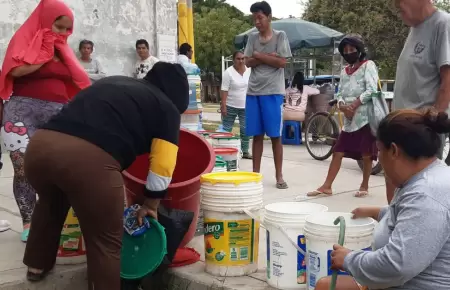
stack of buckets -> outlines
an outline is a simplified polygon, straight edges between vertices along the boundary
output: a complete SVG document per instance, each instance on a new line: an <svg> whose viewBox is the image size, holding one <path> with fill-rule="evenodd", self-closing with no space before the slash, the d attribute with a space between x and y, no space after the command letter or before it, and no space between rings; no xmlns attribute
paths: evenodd
<svg viewBox="0 0 450 290"><path fill-rule="evenodd" d="M214 167L213 172L227 172L227 164L221 156L216 156L215 166Z"/></svg>
<svg viewBox="0 0 450 290"><path fill-rule="evenodd" d="M188 74L189 90L189 104L188 108L185 112L181 117L181 127L193 131L202 130L201 117L203 107L201 103L201 78L198 71L197 73L192 74Z"/></svg>
<svg viewBox="0 0 450 290"><path fill-rule="evenodd" d="M210 140L211 138L211 143L214 149L215 154L223 159L226 163L227 171L239 171L239 160L241 156L241 143L240 138L235 136L231 133L218 133L209 135Z"/></svg>
<svg viewBox="0 0 450 290"><path fill-rule="evenodd" d="M350 213L328 212L327 206L305 202L284 202L268 204L264 208L264 218L261 222L259 217L262 212L262 180L260 174L243 172L208 173L201 177L202 207L204 214L206 272L216 276L241 276L254 273L258 267L259 228L260 224L266 229L267 265L266 277L269 285L277 289L301 289L314 290L317 282L320 278L332 275L331 264L332 246L338 242L340 225L334 225L335 219L342 215L346 221L345 247L351 250L371 250L372 238L375 222L372 218L353 219ZM339 272L338 275L349 275L344 272Z"/></svg>

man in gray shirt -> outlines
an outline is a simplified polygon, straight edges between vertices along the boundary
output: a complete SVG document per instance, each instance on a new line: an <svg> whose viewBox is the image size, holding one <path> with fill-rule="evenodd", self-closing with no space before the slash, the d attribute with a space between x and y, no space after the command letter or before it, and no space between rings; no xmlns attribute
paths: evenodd
<svg viewBox="0 0 450 290"><path fill-rule="evenodd" d="M280 189L284 189L288 188L282 174L283 148L281 141L283 122L282 116L285 88L284 69L286 65L286 59L292 56L290 49L289 42L284 31L279 31L273 30L271 26L272 10L270 6L266 1L254 3L250 9L258 32L252 33L248 36L248 40L244 53L246 62L246 66L252 68L248 86L248 90L246 102L246 136L253 136L253 144L252 148L253 158L253 172L260 172L261 158L262 159L264 134L271 138L276 172L276 186Z"/></svg>
<svg viewBox="0 0 450 290"><path fill-rule="evenodd" d="M396 7L400 12L401 17L404 23L411 27L410 32L406 41L402 52L398 60L394 92L393 109L417 109L429 106L433 106L440 111L447 111L450 103L450 17L448 13L436 9L430 0L395 0ZM387 181L387 190L388 202L392 199L395 188ZM440 154L441 159L443 146L442 146Z"/></svg>
<svg viewBox="0 0 450 290"><path fill-rule="evenodd" d="M450 100L450 15L445 12L437 10L433 5L430 0L401 0L396 2L401 12L401 16L405 24L411 26L410 31L402 52L398 60L393 104L395 109L402 109L407 108L416 109L428 106L434 106L440 111L447 111Z"/></svg>

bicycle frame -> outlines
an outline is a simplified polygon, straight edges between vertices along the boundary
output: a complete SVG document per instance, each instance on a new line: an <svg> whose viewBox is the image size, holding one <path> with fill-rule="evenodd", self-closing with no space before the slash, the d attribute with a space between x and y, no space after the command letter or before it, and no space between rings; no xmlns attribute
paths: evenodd
<svg viewBox="0 0 450 290"><path fill-rule="evenodd" d="M343 116L342 112L341 112L338 107L336 102L335 104L333 104L329 112L323 112L327 114L328 114L328 118L331 123L335 123L339 124L338 125L339 132L334 132L338 134L334 136L323 136L327 141L325 142L330 145L334 146L334 144L337 140L339 134L343 127ZM328 122L325 123L320 125L318 132L324 132L324 126L328 124ZM337 121L334 119L337 114ZM318 137L321 138L322 136Z"/></svg>
<svg viewBox="0 0 450 290"><path fill-rule="evenodd" d="M338 118L337 116L338 122L338 123L340 131L342 131L343 125L343 115L341 111L339 109L337 105L337 104L333 106L332 107L329 113L330 115L330 117L334 117L336 114L337 112Z"/></svg>

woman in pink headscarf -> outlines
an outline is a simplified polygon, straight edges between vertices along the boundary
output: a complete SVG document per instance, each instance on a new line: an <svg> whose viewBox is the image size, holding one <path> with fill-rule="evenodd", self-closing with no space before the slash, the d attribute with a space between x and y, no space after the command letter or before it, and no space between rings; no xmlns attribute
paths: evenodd
<svg viewBox="0 0 450 290"><path fill-rule="evenodd" d="M67 39L72 33L74 19L73 14L69 7L59 0L42 0L22 26L16 32L9 43L4 60L0 76L0 98L6 103L0 102L1 135L4 147L10 154L14 169L13 191L22 217L24 230L21 237L22 241L27 241L31 221L31 217L36 201L36 193L25 178L23 165L25 153L29 140L36 130L54 115L80 90L90 85L90 80L78 62L73 52L67 43Z"/></svg>

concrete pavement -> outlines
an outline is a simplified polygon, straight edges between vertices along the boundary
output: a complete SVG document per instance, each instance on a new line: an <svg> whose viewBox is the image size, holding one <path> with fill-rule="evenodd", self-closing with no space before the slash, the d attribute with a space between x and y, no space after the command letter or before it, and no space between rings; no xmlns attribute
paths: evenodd
<svg viewBox="0 0 450 290"><path fill-rule="evenodd" d="M290 187L286 190L275 189L274 168L270 142L266 143L262 167L262 171L264 178L264 204L281 201L306 200L326 205L330 211L336 211L347 212L359 206L366 205L386 205L386 200L384 186L384 178L380 176L372 176L370 183L370 196L363 198L356 198L352 196L359 187L362 176L361 171L354 160L344 160L342 169L336 180L334 187L334 195L330 197L322 197L308 198L304 195L309 191L316 189L323 181L328 170L329 160L321 162L313 160L308 154L304 146L285 146L284 176ZM81 290L86 288L86 280L85 265L75 266L58 267L44 282L32 285L24 281L25 273L25 268L22 263L24 244L20 243L21 222L12 192L12 182L13 172L8 156L4 155L4 167L0 173L0 219L8 219L12 224L12 230L0 234L0 290L53 289ZM204 254L203 237L196 237L190 245L202 254L202 261L190 266L170 270L162 280L166 286L151 289L163 290L167 289L180 290L231 289L247 290L270 289L265 282L265 232L261 231L259 263L260 271L248 277L228 278L214 277L204 273ZM251 170L251 161L241 160L241 170Z"/></svg>

